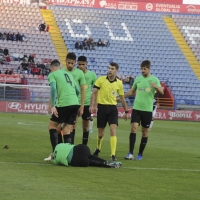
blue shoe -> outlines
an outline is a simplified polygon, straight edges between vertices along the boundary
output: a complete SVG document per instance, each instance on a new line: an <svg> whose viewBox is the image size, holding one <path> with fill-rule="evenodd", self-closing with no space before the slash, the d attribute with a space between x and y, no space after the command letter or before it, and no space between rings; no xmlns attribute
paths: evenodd
<svg viewBox="0 0 200 200"><path fill-rule="evenodd" d="M129 152L124 158L127 160L133 160L134 158L133 154L132 154Z"/></svg>
<svg viewBox="0 0 200 200"><path fill-rule="evenodd" d="M92 133L94 131L91 129L90 128L89 133Z"/></svg>
<svg viewBox="0 0 200 200"><path fill-rule="evenodd" d="M139 153L136 159L137 160L142 160L142 155L140 154Z"/></svg>

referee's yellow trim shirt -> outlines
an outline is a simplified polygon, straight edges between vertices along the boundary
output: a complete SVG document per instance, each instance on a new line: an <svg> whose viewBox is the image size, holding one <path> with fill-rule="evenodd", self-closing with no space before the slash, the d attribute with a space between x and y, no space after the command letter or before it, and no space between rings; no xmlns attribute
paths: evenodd
<svg viewBox="0 0 200 200"><path fill-rule="evenodd" d="M117 78L116 77L114 81L109 81L108 77L106 76L100 76L96 81L94 87L98 89L99 89L98 94L97 102L98 104L109 105L115 105L117 104L116 97L119 95L124 95L124 92L123 85L122 81Z"/></svg>

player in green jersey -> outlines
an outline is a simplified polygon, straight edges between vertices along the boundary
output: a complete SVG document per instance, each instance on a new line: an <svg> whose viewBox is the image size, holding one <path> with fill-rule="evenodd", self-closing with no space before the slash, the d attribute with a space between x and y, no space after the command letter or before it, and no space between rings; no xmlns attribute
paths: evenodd
<svg viewBox="0 0 200 200"><path fill-rule="evenodd" d="M80 108L79 103L77 95L77 92L79 92L79 88L73 78L72 75L65 71L60 70L60 62L57 60L53 60L50 65L50 68L51 72L48 76L48 78L50 86L50 103L51 101L50 107L52 114L50 119L49 126L50 139L52 147L52 153L58 143L58 139L57 126L61 123L63 123L63 139L65 143L70 143L71 141L70 130L71 132L72 127L76 122L76 117L78 112L79 106ZM57 95L57 99L56 101L56 97Z"/></svg>
<svg viewBox="0 0 200 200"><path fill-rule="evenodd" d="M57 145L51 157L52 163L58 165L70 166L79 167L86 167L90 166L101 167L115 168L119 168L122 166L121 162L109 162L105 160L92 155L91 154L89 147L83 144L75 145L74 145L67 143L63 143Z"/></svg>
<svg viewBox="0 0 200 200"><path fill-rule="evenodd" d="M79 102L80 106L78 114L80 116L82 116L84 111L85 93L85 85L86 83L85 78L83 72L79 69L75 68L76 61L76 57L75 53L71 52L67 54L66 59L66 67L64 67L60 70L66 71L72 75L75 81L78 85L80 88L80 93ZM75 127L74 126L71 132L71 143L74 144L75 131Z"/></svg>
<svg viewBox="0 0 200 200"><path fill-rule="evenodd" d="M125 157L125 159L130 160L134 159L133 152L136 139L136 133L138 129L139 124L141 124L142 128L142 136L138 155L137 156L136 160L142 160L142 155L148 140L148 132L152 118L153 103L155 92L157 92L163 95L164 93L159 80L158 78L150 74L150 70L151 62L148 60L144 60L141 64L140 66L142 74L142 75L137 77L134 82L132 88L125 94L125 98L126 98L134 94L135 90L136 91L136 95L133 107L131 118L131 132L129 138L129 152Z"/></svg>
<svg viewBox="0 0 200 200"><path fill-rule="evenodd" d="M79 56L78 59L78 68L82 71L83 71L85 78L86 82L85 87L86 94L85 92L84 110L84 112L82 116L82 127L83 131L82 144L83 144L87 145L88 141L89 133L89 123L91 118L91 114L89 111L90 101L92 89L96 80L97 80L97 77L95 73L87 69L87 58L84 56ZM79 97L79 101L81 100Z"/></svg>

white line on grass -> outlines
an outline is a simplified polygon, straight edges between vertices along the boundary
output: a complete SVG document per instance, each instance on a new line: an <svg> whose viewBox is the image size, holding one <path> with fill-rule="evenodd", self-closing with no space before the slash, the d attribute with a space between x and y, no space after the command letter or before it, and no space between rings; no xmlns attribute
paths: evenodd
<svg viewBox="0 0 200 200"><path fill-rule="evenodd" d="M148 168L132 167L123 167L123 166L121 167L125 169L140 170L151 170L166 171L180 171L195 172L200 172L200 169L181 169L165 168ZM27 162L29 163L19 162L0 162L0 164L9 164L24 165L31 165L46 166L53 166L49 163L50 164L42 163L31 163Z"/></svg>

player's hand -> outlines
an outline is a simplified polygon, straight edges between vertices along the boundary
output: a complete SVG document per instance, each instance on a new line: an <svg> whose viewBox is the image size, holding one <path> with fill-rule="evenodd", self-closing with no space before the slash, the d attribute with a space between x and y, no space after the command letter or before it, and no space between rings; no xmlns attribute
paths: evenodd
<svg viewBox="0 0 200 200"><path fill-rule="evenodd" d="M120 99L120 97L116 97L116 101L119 101Z"/></svg>
<svg viewBox="0 0 200 200"><path fill-rule="evenodd" d="M48 114L52 114L52 108L50 104L48 104L47 108Z"/></svg>
<svg viewBox="0 0 200 200"><path fill-rule="evenodd" d="M52 107L52 112L58 119L58 113L56 107L54 107L56 106Z"/></svg>
<svg viewBox="0 0 200 200"><path fill-rule="evenodd" d="M92 113L96 113L97 111L97 107L90 106L89 108L89 112Z"/></svg>
<svg viewBox="0 0 200 200"><path fill-rule="evenodd" d="M128 119L128 113L125 113L124 116L125 121L129 120Z"/></svg>
<svg viewBox="0 0 200 200"><path fill-rule="evenodd" d="M152 86L150 87L157 88L157 85L154 83L149 84Z"/></svg>
<svg viewBox="0 0 200 200"><path fill-rule="evenodd" d="M78 111L78 116L82 116L84 111L84 107L80 107Z"/></svg>

